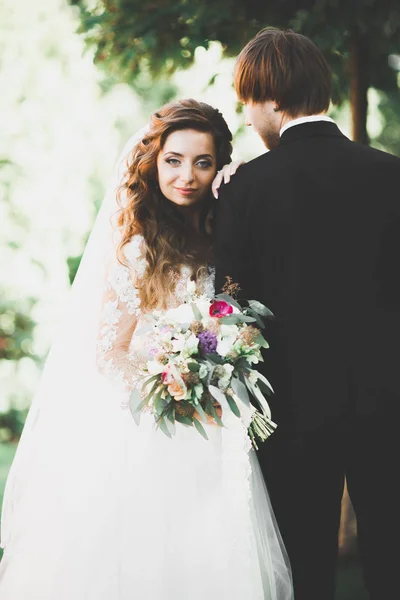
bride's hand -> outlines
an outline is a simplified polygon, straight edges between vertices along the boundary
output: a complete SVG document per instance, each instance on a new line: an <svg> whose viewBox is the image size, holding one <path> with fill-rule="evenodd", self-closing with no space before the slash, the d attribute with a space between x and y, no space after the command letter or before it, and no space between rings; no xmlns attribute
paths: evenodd
<svg viewBox="0 0 400 600"><path fill-rule="evenodd" d="M245 160L237 160L230 163L231 164L224 165L222 169L218 171L212 183L212 192L215 198L218 198L218 190L223 180L225 184L229 183L231 176L235 174L237 170L240 165L245 164Z"/></svg>

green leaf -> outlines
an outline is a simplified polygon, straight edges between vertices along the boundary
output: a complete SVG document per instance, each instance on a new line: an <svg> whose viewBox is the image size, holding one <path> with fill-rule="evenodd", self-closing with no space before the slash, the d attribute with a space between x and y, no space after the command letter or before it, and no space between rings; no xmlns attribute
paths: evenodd
<svg viewBox="0 0 400 600"><path fill-rule="evenodd" d="M205 412L200 402L196 402L195 405L195 407L201 418L203 422L207 423L207 417Z"/></svg>
<svg viewBox="0 0 400 600"><path fill-rule="evenodd" d="M193 421L189 417L181 415L180 414L176 412L175 416L175 420L187 426L193 426Z"/></svg>
<svg viewBox="0 0 400 600"><path fill-rule="evenodd" d="M229 405L233 413L238 417L240 417L240 411L235 401L232 396L227 395L226 398Z"/></svg>
<svg viewBox="0 0 400 600"><path fill-rule="evenodd" d="M258 384L259 385L261 381L266 387L269 391L269 394L274 392L273 388L271 384L266 377L259 372L257 370Z"/></svg>
<svg viewBox="0 0 400 600"><path fill-rule="evenodd" d="M219 355L214 353L210 353L205 355L206 359L210 362L212 366L216 364L221 365L225 363L225 362L224 358Z"/></svg>
<svg viewBox="0 0 400 600"><path fill-rule="evenodd" d="M139 390L135 389L131 392L129 402L129 407L134 420L137 425L141 424L140 423L140 412L141 396Z"/></svg>
<svg viewBox="0 0 400 600"><path fill-rule="evenodd" d="M175 409L173 405L173 403L171 403L170 406L171 407L168 412L167 415L168 420L173 424L175 423Z"/></svg>
<svg viewBox="0 0 400 600"><path fill-rule="evenodd" d="M138 412L142 411L144 407L148 405L150 399L151 398L147 397L137 406L136 411L137 412Z"/></svg>
<svg viewBox="0 0 400 600"><path fill-rule="evenodd" d="M190 371L194 372L198 372L200 369L200 365L198 363L194 362L188 362L187 365Z"/></svg>
<svg viewBox="0 0 400 600"><path fill-rule="evenodd" d="M237 314L232 314L227 316L219 318L219 322L222 324L230 325L233 324L235 325L240 322L239 315Z"/></svg>
<svg viewBox="0 0 400 600"><path fill-rule="evenodd" d="M197 430L202 436L203 438L207 440L209 439L204 428L200 422L195 418L193 421L194 425Z"/></svg>
<svg viewBox="0 0 400 600"><path fill-rule="evenodd" d="M161 415L163 411L164 407L164 404L161 395L162 395L162 391L159 391L154 398L153 405L154 405L154 409L157 415Z"/></svg>
<svg viewBox="0 0 400 600"><path fill-rule="evenodd" d="M272 312L266 306L259 302L255 300L249 300L248 303L249 305L255 312L264 317L269 316L274 316Z"/></svg>
<svg viewBox="0 0 400 600"><path fill-rule="evenodd" d="M261 333L254 339L255 343L264 348L269 348L269 344L268 343L265 339Z"/></svg>
<svg viewBox="0 0 400 600"><path fill-rule="evenodd" d="M225 317L221 317L220 319L220 323L230 325L228 324L249 323L254 322L257 320L253 317L242 314L232 314L230 315Z"/></svg>
<svg viewBox="0 0 400 600"><path fill-rule="evenodd" d="M245 405L249 406L250 402L248 393L247 389L245 385L238 377L234 376L233 376L231 380L231 386L234 392L240 399Z"/></svg>
<svg viewBox="0 0 400 600"><path fill-rule="evenodd" d="M203 318L201 313L195 303L191 303L191 307L195 318L196 320L201 321L202 319Z"/></svg>
<svg viewBox="0 0 400 600"><path fill-rule="evenodd" d="M218 425L222 427L224 426L222 421L217 412L215 407L211 404L210 412L215 421Z"/></svg>
<svg viewBox="0 0 400 600"><path fill-rule="evenodd" d="M259 314L253 310L247 307L245 310L246 310L246 314L248 314L255 319L255 321L260 328L263 329L265 328L265 325Z"/></svg>
<svg viewBox="0 0 400 600"><path fill-rule="evenodd" d="M155 392L160 385L161 382L157 379L153 384L151 387L150 391L147 392L147 396L150 397L152 397ZM161 388L162 390L164 386L161 383Z"/></svg>
<svg viewBox="0 0 400 600"><path fill-rule="evenodd" d="M157 375L154 375L145 380L142 387L145 388L152 382L161 380L160 374L155 374Z"/></svg>
<svg viewBox="0 0 400 600"><path fill-rule="evenodd" d="M215 296L216 299L218 300L222 300L241 310L242 310L242 308L240 304L235 300L230 295L222 293Z"/></svg>
<svg viewBox="0 0 400 600"><path fill-rule="evenodd" d="M172 438L172 436L164 419L165 418L161 418L157 421L157 425L161 430L162 432L170 438Z"/></svg>

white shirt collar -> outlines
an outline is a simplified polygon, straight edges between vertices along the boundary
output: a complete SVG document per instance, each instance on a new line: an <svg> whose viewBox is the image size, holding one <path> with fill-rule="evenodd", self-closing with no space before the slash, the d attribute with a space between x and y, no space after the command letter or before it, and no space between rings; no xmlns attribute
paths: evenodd
<svg viewBox="0 0 400 600"><path fill-rule="evenodd" d="M310 122L325 121L334 123L333 119L327 116L323 115L311 115L292 120L285 124L280 130L280 136L289 128L301 124Z"/></svg>

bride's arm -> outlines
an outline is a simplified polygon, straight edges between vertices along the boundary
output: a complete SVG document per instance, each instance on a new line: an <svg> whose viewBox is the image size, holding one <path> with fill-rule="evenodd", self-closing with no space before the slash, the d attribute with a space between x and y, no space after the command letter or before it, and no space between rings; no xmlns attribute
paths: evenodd
<svg viewBox="0 0 400 600"><path fill-rule="evenodd" d="M140 305L139 294L137 286L138 278L143 267L143 259L136 259L135 268L121 264L116 256L111 259L106 271L106 279L103 297L97 349L97 365L100 372L113 380L122 384L126 391L130 391L135 386L137 371L134 358L129 352L130 344L140 316ZM131 244L135 244L134 240Z"/></svg>

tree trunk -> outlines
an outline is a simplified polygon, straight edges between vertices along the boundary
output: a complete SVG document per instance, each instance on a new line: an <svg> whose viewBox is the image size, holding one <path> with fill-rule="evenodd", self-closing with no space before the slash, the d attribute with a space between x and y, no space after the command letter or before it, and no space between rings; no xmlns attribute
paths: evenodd
<svg viewBox="0 0 400 600"><path fill-rule="evenodd" d="M352 139L357 142L368 145L369 139L367 131L368 93L369 83L368 62L368 50L367 39L354 29L351 35L349 45L350 54L348 64L348 70L350 81L350 100L352 120Z"/></svg>

